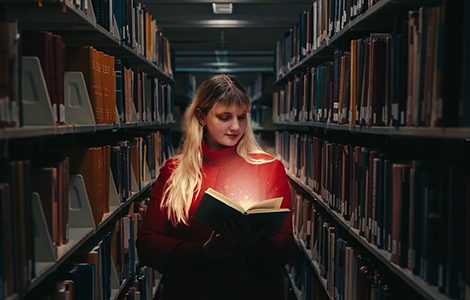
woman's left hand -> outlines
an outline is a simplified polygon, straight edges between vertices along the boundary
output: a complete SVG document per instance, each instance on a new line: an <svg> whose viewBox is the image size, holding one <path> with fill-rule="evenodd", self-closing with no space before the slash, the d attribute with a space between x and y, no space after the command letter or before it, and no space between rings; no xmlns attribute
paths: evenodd
<svg viewBox="0 0 470 300"><path fill-rule="evenodd" d="M250 220L247 220L243 229L243 231L239 230L236 224L232 218L228 218L222 222L222 226L224 229L223 235L229 238L230 241L243 248L249 248L255 245L263 235L266 228L266 225L261 226L258 230L252 230Z"/></svg>

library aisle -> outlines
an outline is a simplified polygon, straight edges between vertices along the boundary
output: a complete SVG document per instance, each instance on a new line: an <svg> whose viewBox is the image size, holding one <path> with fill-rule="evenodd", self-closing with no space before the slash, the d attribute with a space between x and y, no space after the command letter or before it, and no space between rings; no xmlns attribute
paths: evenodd
<svg viewBox="0 0 470 300"><path fill-rule="evenodd" d="M283 268L284 300L470 300L470 206L470 58L470 0L257 0L218 1L198 0L0 0L0 300L60 299L91 300L160 300L165 283L161 273L139 262L135 242L153 186L165 161L175 155L181 138L181 116L203 80L224 73L242 81L252 104L251 125L262 148L283 163L289 180L292 202L293 231L297 246L294 258Z"/></svg>

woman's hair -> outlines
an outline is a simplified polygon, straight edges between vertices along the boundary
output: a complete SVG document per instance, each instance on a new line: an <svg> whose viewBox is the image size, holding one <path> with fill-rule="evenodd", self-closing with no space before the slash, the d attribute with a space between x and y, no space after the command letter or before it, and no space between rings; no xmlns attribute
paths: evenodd
<svg viewBox="0 0 470 300"><path fill-rule="evenodd" d="M189 217L189 211L193 198L199 194L202 180L202 168L203 160L202 143L204 132L204 128L200 124L195 113L197 107L206 115L216 105L220 105L228 107L235 105L247 113L247 126L244 134L238 143L237 148L237 153L249 163L258 164L264 163L271 160L259 159L255 159L249 155L253 153L265 153L258 144L251 127L251 119L250 115L251 103L242 84L238 80L226 75L219 75L206 80L200 85L194 98L185 111L182 123L182 141L180 145L181 154L175 157L177 166L167 182L164 189L162 200L162 207L167 208L169 218L175 226L180 223L186 224Z"/></svg>

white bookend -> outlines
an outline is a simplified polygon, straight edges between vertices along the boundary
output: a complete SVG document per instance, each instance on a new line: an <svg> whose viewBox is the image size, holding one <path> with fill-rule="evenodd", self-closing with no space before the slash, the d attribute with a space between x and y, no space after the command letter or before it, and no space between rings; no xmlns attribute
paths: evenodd
<svg viewBox="0 0 470 300"><path fill-rule="evenodd" d="M119 115L118 111L117 106L115 106L116 120L116 122L114 123L121 125L120 115Z"/></svg>
<svg viewBox="0 0 470 300"><path fill-rule="evenodd" d="M55 120L43 73L38 57L23 57L23 74L22 78L23 82L23 118L25 126L55 126Z"/></svg>
<svg viewBox="0 0 470 300"><path fill-rule="evenodd" d="M95 226L94 220L83 178L81 175L70 175L70 195L69 228L94 228Z"/></svg>
<svg viewBox="0 0 470 300"><path fill-rule="evenodd" d="M110 167L110 173L109 192L109 201L110 211L114 211L115 210L119 207L121 203L114 180L113 174Z"/></svg>
<svg viewBox="0 0 470 300"><path fill-rule="evenodd" d="M70 175L70 181L69 202L70 206L69 211L69 242L58 247L58 256L59 258L69 251L71 251L79 242L95 233L95 226L91 207L88 198L82 175Z"/></svg>
<svg viewBox="0 0 470 300"><path fill-rule="evenodd" d="M143 187L145 186L152 180L148 166L149 165L145 162L143 163L144 167L144 180Z"/></svg>
<svg viewBox="0 0 470 300"><path fill-rule="evenodd" d="M92 0L85 0L84 3L87 12L87 16L89 19L94 25L96 27L97 22L96 21L96 17L94 11L93 5L92 4Z"/></svg>
<svg viewBox="0 0 470 300"><path fill-rule="evenodd" d="M65 122L68 124L92 126L96 125L90 100L82 72L65 72Z"/></svg>
<svg viewBox="0 0 470 300"><path fill-rule="evenodd" d="M112 257L111 260L111 289L115 290L115 289L119 290L120 289L120 285L116 268L115 267L114 259Z"/></svg>
<svg viewBox="0 0 470 300"><path fill-rule="evenodd" d="M137 193L139 190L139 186L136 180L132 166L131 167L131 190L132 194Z"/></svg>
<svg viewBox="0 0 470 300"><path fill-rule="evenodd" d="M120 42L121 38L119 32L119 31L116 24L117 24L116 19L113 13L113 24L114 24L116 25L112 26L112 32L111 30L112 35L118 39Z"/></svg>
<svg viewBox="0 0 470 300"><path fill-rule="evenodd" d="M31 193L31 201L34 227L36 228L34 237L35 243L35 258L36 262L54 262L57 257L57 248L53 244L50 233L46 223L45 217L40 198L40 195L36 192Z"/></svg>
<svg viewBox="0 0 470 300"><path fill-rule="evenodd" d="M139 118L137 112L137 110L136 110L134 102L132 101L131 105L132 109L132 123L137 123L139 122Z"/></svg>

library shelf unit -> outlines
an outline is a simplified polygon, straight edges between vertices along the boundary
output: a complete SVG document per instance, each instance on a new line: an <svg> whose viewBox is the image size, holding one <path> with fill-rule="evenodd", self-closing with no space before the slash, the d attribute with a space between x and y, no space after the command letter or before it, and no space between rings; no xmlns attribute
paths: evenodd
<svg viewBox="0 0 470 300"><path fill-rule="evenodd" d="M336 31L332 37L327 37L321 45L314 45L312 51L301 60L286 71L276 74L278 75L274 82L276 86L287 79L291 79L303 69L308 66L313 66L326 61L332 59L333 55L333 49L338 43L349 40L353 37L360 36L368 32L382 32L387 31L391 32L393 23L393 17L398 14L406 13L411 9L416 9L423 5L433 5L440 4L441 0L433 0L429 1L423 0L414 0L410 1L404 0L382 0L378 1L374 1L374 4L362 13L358 15L347 23L338 31ZM367 5L367 1L362 1L363 5Z"/></svg>
<svg viewBox="0 0 470 300"><path fill-rule="evenodd" d="M436 79L438 67L451 71L456 66L448 66L454 57L448 31L468 18L469 4L464 1L402 1L403 0L357 1L315 1L301 15L290 31L281 35L276 45L275 84L279 89L273 93L273 123L277 127L276 155L281 158L294 191L298 191L309 204L320 210L321 220L330 223L333 232L378 264L374 266L390 275L393 287L411 292L413 299L451 300L450 299L468 299L469 276L468 247L469 247L468 221L465 220L465 214L468 213L468 159L465 157L469 147L470 128L465 120L468 102L468 71L459 62L467 62L465 55L468 52L468 30L457 30L455 65L459 65L449 78ZM401 220L392 219L393 222L408 224L412 229L393 229L395 233L400 231L397 249L400 245L402 235L407 242L419 244L413 247L433 247L434 243L438 244L432 251L420 249L414 257L415 248L408 248L405 263L397 258L405 249L394 250L392 242L379 245L373 231L378 229L371 221L370 213L375 214L376 204ZM357 86L353 96L352 84L363 83L355 73L360 68L374 69L365 62L387 61L386 87L380 95L374 94L380 87L371 76L366 79L369 86ZM372 47L381 47L371 43L379 35L391 38L382 54L391 54L374 58L371 52L352 67L353 41L361 41ZM304 241L296 236L298 247L310 262L314 273L330 299L343 299L329 292L345 282L328 282ZM425 108L424 84L437 83L448 90L441 94L435 90L432 92L440 96L437 112L435 106ZM412 64L408 65L408 55L417 48L407 48L411 41L426 45ZM318 138L320 158L318 163L307 158L312 152L304 153L299 148L318 151L308 138ZM364 219L351 224L348 218L365 216L358 211L364 205L374 205ZM429 218L439 216L433 243L425 226L433 226ZM394 195L399 191L403 194L391 200L381 196L379 205L375 201L375 192ZM329 9L331 4L337 11L322 12L326 24L316 23L314 14ZM308 178L301 168L320 169L317 179ZM426 115L428 108L440 118L441 123L429 123ZM412 80L419 79L411 84L410 81L402 81L399 75L410 71ZM428 207L435 200L439 202L436 215L431 215ZM382 159L389 160L390 168L377 169ZM433 174L435 187L428 188L427 174ZM420 40L415 29L413 38L403 36L420 26ZM390 178L399 172L391 171L403 167L403 177ZM387 204L406 203L392 207L402 209L392 213ZM425 189L416 192L416 186L426 180ZM379 123L369 113L385 116ZM425 78L426 72L435 72L433 80ZM458 228L459 242L450 230ZM373 215L372 222L386 215L380 210L380 217ZM433 67L424 71L424 65L431 61ZM431 190L441 193L430 200ZM355 205L354 207L342 208L342 200L349 202L343 205ZM385 98L379 105L370 99ZM361 154L365 155L365 165L360 166ZM321 41L306 35L318 34ZM353 178L361 180L354 188ZM450 10L461 14L448 16ZM316 31L318 26L323 26L324 31ZM454 286L454 275L459 278ZM443 115L451 110L447 119ZM404 59L399 61L392 60L398 57ZM418 214L411 209L418 207ZM352 3L353 8L343 6ZM418 236L407 236L418 232Z"/></svg>
<svg viewBox="0 0 470 300"><path fill-rule="evenodd" d="M10 17L21 19L23 30L49 30L61 35L67 46L81 46L90 45L118 58L128 60L133 67L138 67L153 76L171 84L175 84L173 74L167 74L161 66L157 66L154 62L150 61L136 49L131 47L123 41L117 28L113 27L110 32L97 23L91 0L81 0L81 2L87 5L87 12L85 12L69 0L60 1L54 0L42 0L42 6L39 6L37 1L31 0L22 0L18 1L4 0L0 0L0 4L5 6L5 14ZM117 24L115 18L113 23Z"/></svg>
<svg viewBox="0 0 470 300"><path fill-rule="evenodd" d="M129 208L129 205L143 193L153 186L155 179L150 181L140 190L137 189L134 178L134 191L129 199L121 203L118 202L116 189L112 181L110 185L111 195L109 197L115 200L110 202L110 206L113 210L104 216L98 226L94 226L90 208L83 180L80 175L73 175L71 178L71 206L75 200L78 208L78 203L83 204L83 211L73 212L76 216L70 215L72 220L69 229L70 241L66 244L58 247L55 260L47 262L37 262L37 276L32 280L28 290L24 292L24 296L31 291L47 277L51 274L93 236L106 230L105 227L119 215L123 211ZM48 248L51 249L53 245L44 245L45 236L39 236L38 241L37 250L38 254ZM38 209L34 209L34 213L42 212L39 201L35 201L38 203ZM75 189L77 193L83 199L73 199ZM18 295L8 298L8 300L21 299ZM127 280L124 280L120 289L125 287ZM37 217L35 215L35 219L41 219L41 216ZM117 276L114 269L113 276ZM42 227L46 227L43 223Z"/></svg>
<svg viewBox="0 0 470 300"><path fill-rule="evenodd" d="M287 271L287 267L285 271L286 273L286 275L285 275L289 281L289 286L290 286L295 297L295 299L300 300L302 299L302 295L301 292L296 286L294 282L294 280L291 273L289 273L288 269Z"/></svg>
<svg viewBox="0 0 470 300"><path fill-rule="evenodd" d="M298 177L297 177L290 172L286 171L290 181L311 195L313 201L323 207L335 219L336 223L340 225L349 232L350 236L352 237L366 248L373 256L377 258L393 272L405 282L427 299L444 300L452 299L440 293L439 292L437 287L429 285L423 280L412 274L409 270L405 270L395 264L390 262L390 253L387 251L382 249L378 249L376 245L370 244L364 237L359 235L359 230L350 227L350 223L335 211L330 208L321 197L312 191L310 187L301 182ZM319 275L319 269L318 265L315 261L311 260L312 266L315 272L327 292L326 285L326 280ZM303 241L296 239L299 247L308 257L312 257L307 251Z"/></svg>
<svg viewBox="0 0 470 300"><path fill-rule="evenodd" d="M129 46L122 38L117 27L108 30L98 24L91 0L69 1L41 0L0 0L1 16L11 20L19 20L21 31L39 30L48 31L60 37L67 47L80 47L91 46L98 50L123 61L128 68L136 68L151 78L159 81L166 88L164 97L156 98L151 112L144 118L138 116L136 99L130 99L129 116L124 118L118 114L117 105L113 105L116 112L115 122L97 122L84 75L76 71L66 71L64 75L64 124L60 125L56 124L51 98L40 61L37 57L18 55L20 77L18 104L19 118L23 123L16 127L0 127L0 146L2 150L2 163L10 163L14 160L28 160L35 150L65 150L64 145L86 148L90 146L89 140L105 139L112 144L135 137L142 137L167 129L175 123L171 110L173 103L171 88L175 83L172 73L171 65L161 65L148 59L140 46L136 42L134 47ZM100 222L94 220L94 212L82 174L70 175L69 207L68 216L68 242L57 247L52 240L53 235L46 220L47 213L38 192L31 193L31 229L35 227L32 245L34 274L25 287L16 287L16 292L6 297L5 300L17 300L34 298L44 282L48 282L63 265L73 260L78 253L87 252L107 234L113 230L112 226L126 217L133 204L147 197L158 175L158 167L163 161L156 163L150 173L148 161L139 160L139 171L134 172L133 167L129 167L129 196L125 200L116 187L111 166L109 172L109 212L104 214ZM102 300L118 300L137 281L137 274L132 274L126 278L117 279L119 273L111 262L109 298ZM153 298L158 289L161 276L148 268L145 275L158 275L150 286L146 283L146 296ZM1 174L2 181L14 181L9 175ZM165 111L157 110L158 101L164 103ZM168 149L158 149L165 152L163 160L168 158ZM0 275L1 279L6 279L3 268ZM162 141L166 145L171 144L171 140ZM138 266L137 253L136 258L134 269ZM108 189L108 184L104 183L103 189ZM86 6L87 10L82 10L80 5ZM52 148L45 149L45 144ZM116 18L111 14L115 24ZM0 293L6 292L2 287Z"/></svg>

